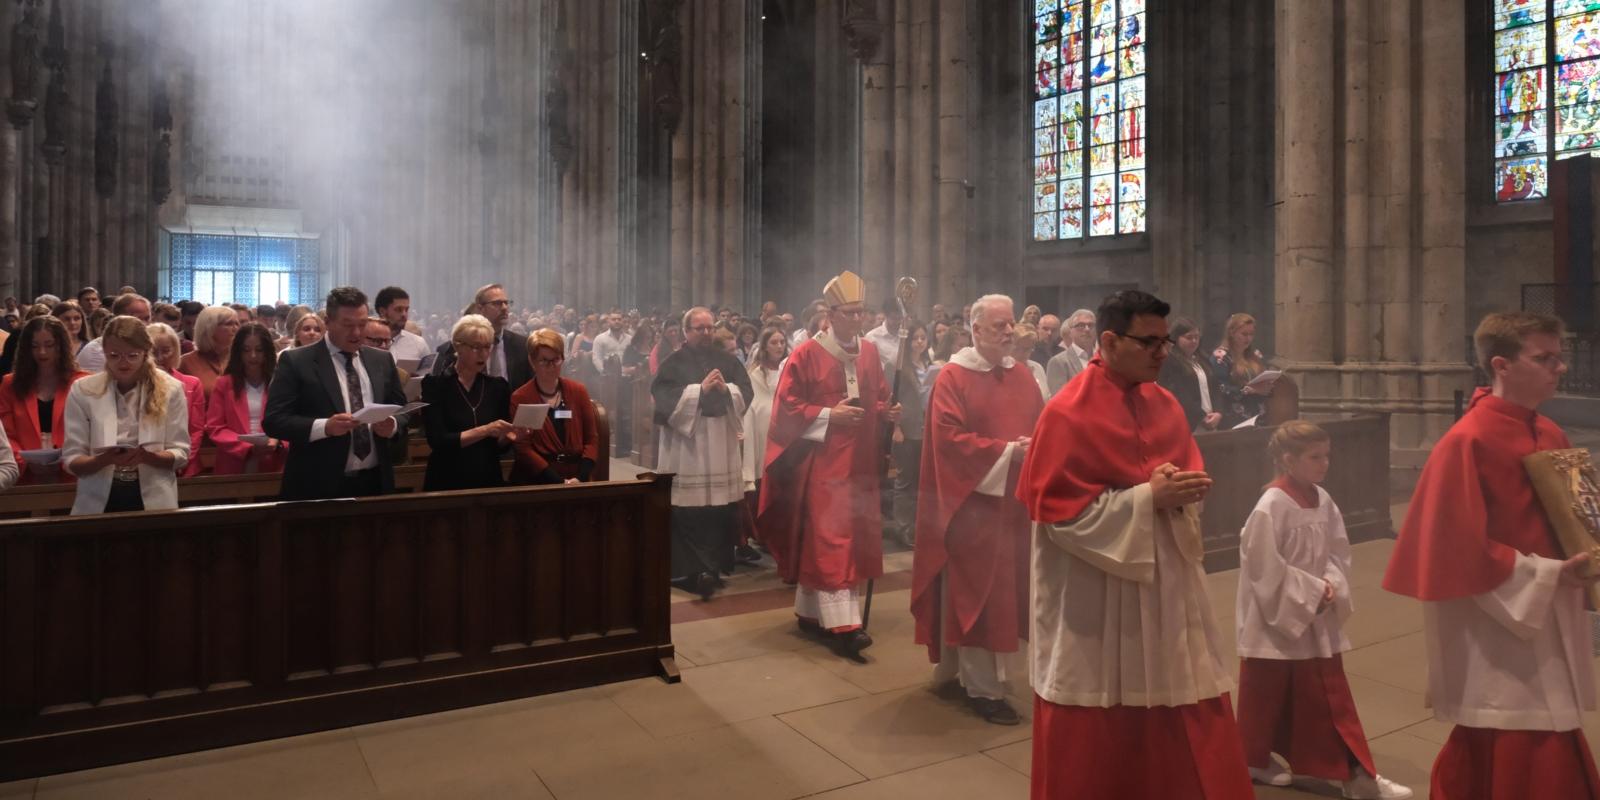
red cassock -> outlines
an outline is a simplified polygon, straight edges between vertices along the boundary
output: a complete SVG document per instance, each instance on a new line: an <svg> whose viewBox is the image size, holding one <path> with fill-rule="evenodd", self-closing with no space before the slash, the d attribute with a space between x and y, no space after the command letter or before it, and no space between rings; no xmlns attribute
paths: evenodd
<svg viewBox="0 0 1600 800"><path fill-rule="evenodd" d="M1026 367L996 368L983 373L952 364L941 369L932 391L924 431L911 606L916 622L916 641L929 649L930 661L939 662L942 645L976 647L995 652L1013 652L1027 628L1030 525L1026 508L1009 493L996 497L975 492L1014 439L1031 434L1044 404L1036 382ZM943 620L941 575L947 576L950 616ZM1015 489L1018 464L1010 467L1006 489Z"/></svg>
<svg viewBox="0 0 1600 800"><path fill-rule="evenodd" d="M784 582L821 590L842 590L883 574L879 481L882 466L880 420L890 398L877 353L872 343L860 339L856 362L858 394L867 413L861 425L848 429L829 423L823 443L804 440L803 435L821 411L841 403L848 395L844 364L814 339L802 343L790 356L776 391L760 495L757 531L774 557Z"/></svg>
<svg viewBox="0 0 1600 800"><path fill-rule="evenodd" d="M1382 582L1385 590L1427 601L1447 601L1487 593L1510 579L1518 553L1563 559L1546 514L1521 461L1533 452L1571 447L1567 436L1550 419L1509 403L1480 388L1473 398L1467 412L1434 446L1422 473ZM1600 798L1600 776L1582 730L1561 731L1488 729L1457 725L1436 759L1430 796L1442 800L1507 800L1524 797Z"/></svg>

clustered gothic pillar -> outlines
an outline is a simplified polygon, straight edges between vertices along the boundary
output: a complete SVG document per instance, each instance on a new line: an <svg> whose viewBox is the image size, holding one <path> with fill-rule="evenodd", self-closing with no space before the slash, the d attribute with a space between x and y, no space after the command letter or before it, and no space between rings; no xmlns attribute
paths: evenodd
<svg viewBox="0 0 1600 800"><path fill-rule="evenodd" d="M1465 362L1465 189L1460 167L1465 155L1463 7L1453 0L1405 0L1375 5L1354 0L1319 3L1277 0L1278 54L1277 100L1279 128L1276 165L1276 286L1277 349L1302 382L1302 409L1309 412L1390 412L1397 478L1413 478L1427 449L1452 421L1454 392L1469 388L1471 373Z"/></svg>
<svg viewBox="0 0 1600 800"><path fill-rule="evenodd" d="M712 0L686 0L679 11L684 51L679 80L683 110L671 141L670 298L673 307L719 302L740 305L744 302L746 268L746 132L749 121L746 108L745 62L747 37L745 4Z"/></svg>

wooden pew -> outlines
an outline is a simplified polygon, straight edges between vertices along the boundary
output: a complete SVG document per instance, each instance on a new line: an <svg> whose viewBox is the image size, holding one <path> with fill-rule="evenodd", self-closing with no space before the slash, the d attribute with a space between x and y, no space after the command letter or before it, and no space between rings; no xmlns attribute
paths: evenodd
<svg viewBox="0 0 1600 800"><path fill-rule="evenodd" d="M249 475L205 475L179 479L179 505L185 507L277 500L280 489L280 473ZM0 494L0 519L68 515L73 504L76 489L74 484L57 483L19 486ZM395 467L396 492L421 492L428 453L426 437L418 435L409 440L411 464ZM605 407L596 402L600 457L591 478L596 482L610 479L609 458L605 457L610 438L610 423ZM503 462L504 474L509 475L510 461ZM202 448L203 454L212 448Z"/></svg>
<svg viewBox="0 0 1600 800"><path fill-rule="evenodd" d="M677 681L670 625L668 526L671 476L646 475L632 481L465 491L0 522L0 782L656 675Z"/></svg>
<svg viewBox="0 0 1600 800"><path fill-rule="evenodd" d="M1206 501L1202 520L1206 568L1209 572L1239 566L1239 533L1266 485L1276 477L1265 448L1274 428L1254 427L1236 430L1208 432L1195 435L1206 465L1215 483ZM1331 468L1324 486L1341 509L1351 543L1392 536L1388 479L1390 446L1389 416L1385 415L1342 415L1332 418L1307 418L1325 428L1332 437Z"/></svg>

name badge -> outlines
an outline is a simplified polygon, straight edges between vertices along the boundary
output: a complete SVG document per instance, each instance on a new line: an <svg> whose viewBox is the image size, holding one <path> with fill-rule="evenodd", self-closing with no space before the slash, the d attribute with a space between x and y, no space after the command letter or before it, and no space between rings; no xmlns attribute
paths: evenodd
<svg viewBox="0 0 1600 800"><path fill-rule="evenodd" d="M568 409L555 409L553 413L554 418L564 420L572 418L573 414L572 410Z"/></svg>

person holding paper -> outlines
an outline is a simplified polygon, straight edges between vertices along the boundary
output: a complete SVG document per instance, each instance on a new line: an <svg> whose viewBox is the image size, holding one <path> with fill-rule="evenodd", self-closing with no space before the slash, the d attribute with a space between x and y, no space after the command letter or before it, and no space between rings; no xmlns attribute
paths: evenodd
<svg viewBox="0 0 1600 800"><path fill-rule="evenodd" d="M561 375L565 354L565 338L555 329L545 328L532 333L525 342L533 378L512 392L510 403L514 417L532 412L531 406L546 406L547 412L542 424L524 426L517 433L513 450L514 462L510 478L513 484L549 484L588 482L598 460L598 425L596 409L584 384Z"/></svg>
<svg viewBox="0 0 1600 800"><path fill-rule="evenodd" d="M753 392L748 372L737 358L721 347L716 340L713 314L705 307L691 308L682 319L686 345L663 362L651 388L660 440L658 470L676 474L671 490L671 571L674 582L708 600L721 583L719 573L733 570L738 503L743 501L743 479L740 456L741 419Z"/></svg>
<svg viewBox="0 0 1600 800"><path fill-rule="evenodd" d="M1597 708L1590 622L1585 612L1585 589L1595 581L1587 552L1566 558L1522 461L1534 452L1572 447L1564 431L1537 409L1554 396L1567 367L1562 353L1563 325L1556 317L1512 311L1485 316L1473 336L1478 362L1491 376L1492 386L1477 390L1464 415L1434 446L1425 464L1383 578L1383 589L1422 601L1428 672L1427 700L1436 721L1454 725L1432 768L1430 797L1440 800L1511 800L1523 798L1600 799L1600 778L1584 728L1584 716Z"/></svg>
<svg viewBox="0 0 1600 800"><path fill-rule="evenodd" d="M378 446L378 439L389 440L404 423L404 414L363 422L356 417L366 407L381 404L398 410L406 401L393 358L383 351L361 346L367 319L367 297L355 287L337 287L327 297L328 335L318 344L287 350L279 355L262 424L264 433L289 444L280 496L287 501L378 495L393 492L393 469L388 448Z"/></svg>
<svg viewBox="0 0 1600 800"><path fill-rule="evenodd" d="M72 515L178 508L177 475L191 456L187 401L180 383L157 367L150 356L153 347L143 321L121 315L111 320L101 338L106 370L74 382L68 394L64 420L66 435L61 457L66 469L79 478Z"/></svg>
<svg viewBox="0 0 1600 800"><path fill-rule="evenodd" d="M40 316L28 321L18 334L14 371L0 380L0 422L12 449L17 452L60 449L65 439L64 413L67 393L73 383L88 375L76 369L67 330L60 320L50 316ZM51 479L50 473L62 474L69 482L73 477L54 466L22 464L18 465L23 483L36 483Z"/></svg>
<svg viewBox="0 0 1600 800"><path fill-rule="evenodd" d="M191 457L187 465L180 473L180 477L192 477L200 474L202 470L201 460L198 454L205 438L207 399L200 379L177 370L182 356L181 339L174 328L165 323L150 323L146 329L152 341L152 358L158 367L182 384L188 408L191 445Z"/></svg>
<svg viewBox="0 0 1600 800"><path fill-rule="evenodd" d="M422 383L423 420L430 448L424 480L424 491L434 491L495 487L504 485L499 454L514 430L510 418L510 387L505 379L488 375L486 369L495 342L495 330L486 317L474 314L462 317L452 328L451 341L456 357L454 363L439 374L424 376Z"/></svg>
<svg viewBox="0 0 1600 800"><path fill-rule="evenodd" d="M225 373L219 377L207 406L206 433L217 449L214 474L248 474L282 471L285 450L284 442L264 434L262 425L271 379L277 361L271 332L257 322L244 326L234 340Z"/></svg>
<svg viewBox="0 0 1600 800"><path fill-rule="evenodd" d="M1222 342L1211 356L1212 367L1220 382L1222 419L1221 427L1232 428L1262 414L1265 398L1272 393L1272 382L1255 380L1267 371L1263 354L1252 346L1256 330L1256 321L1249 314L1237 313L1228 318Z"/></svg>

